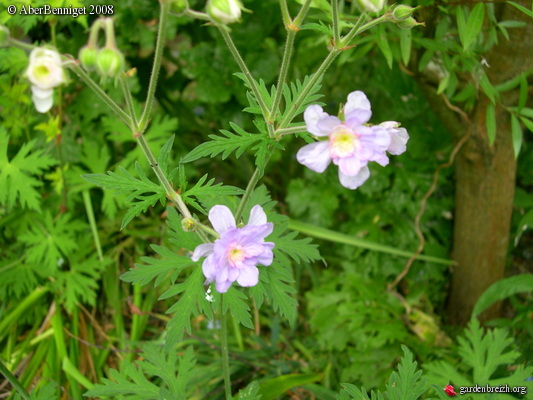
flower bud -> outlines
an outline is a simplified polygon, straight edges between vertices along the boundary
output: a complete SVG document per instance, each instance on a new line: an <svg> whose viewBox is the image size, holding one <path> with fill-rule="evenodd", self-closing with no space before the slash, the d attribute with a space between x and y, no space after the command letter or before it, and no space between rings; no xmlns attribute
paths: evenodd
<svg viewBox="0 0 533 400"><path fill-rule="evenodd" d="M188 6L188 4L187 0L173 0L170 5L170 8L172 12L179 14L183 13L187 8Z"/></svg>
<svg viewBox="0 0 533 400"><path fill-rule="evenodd" d="M363 11L372 12L376 13L382 10L385 4L385 0L357 0L357 2L359 6Z"/></svg>
<svg viewBox="0 0 533 400"><path fill-rule="evenodd" d="M401 20L405 20L412 16L418 7L414 8L411 7L406 5L397 5L394 10L392 14L394 19L398 21Z"/></svg>
<svg viewBox="0 0 533 400"><path fill-rule="evenodd" d="M96 66L99 73L104 77L117 77L122 71L124 67L124 58L121 52L116 49L110 48L104 48L98 52L96 60Z"/></svg>
<svg viewBox="0 0 533 400"><path fill-rule="evenodd" d="M0 47L4 47L7 46L8 39L10 36L10 32L8 28L2 25L0 25Z"/></svg>
<svg viewBox="0 0 533 400"><path fill-rule="evenodd" d="M90 70L94 70L96 66L96 61L98 56L99 50L95 48L89 46L85 46L80 49L80 50L78 58L85 69Z"/></svg>
<svg viewBox="0 0 533 400"><path fill-rule="evenodd" d="M209 0L207 7L207 13L216 21L225 24L229 24L238 21L241 16L242 3L238 0Z"/></svg>
<svg viewBox="0 0 533 400"><path fill-rule="evenodd" d="M189 232L194 230L196 223L194 219L190 218L183 218L181 222L182 228L185 232Z"/></svg>
<svg viewBox="0 0 533 400"><path fill-rule="evenodd" d="M411 29L419 25L425 26L425 24L423 23L418 23L414 18L410 17L404 20L396 21L396 25L401 28L404 29Z"/></svg>

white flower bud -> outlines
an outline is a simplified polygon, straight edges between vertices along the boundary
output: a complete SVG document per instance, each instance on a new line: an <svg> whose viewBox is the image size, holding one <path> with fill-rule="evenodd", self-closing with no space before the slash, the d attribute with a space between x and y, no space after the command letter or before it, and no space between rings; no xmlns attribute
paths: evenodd
<svg viewBox="0 0 533 400"><path fill-rule="evenodd" d="M210 16L216 21L225 24L229 24L238 21L241 16L242 3L238 0L209 0L207 7L207 11Z"/></svg>
<svg viewBox="0 0 533 400"><path fill-rule="evenodd" d="M360 8L364 11L376 13L381 11L383 8L385 4L385 0L357 0L357 2Z"/></svg>

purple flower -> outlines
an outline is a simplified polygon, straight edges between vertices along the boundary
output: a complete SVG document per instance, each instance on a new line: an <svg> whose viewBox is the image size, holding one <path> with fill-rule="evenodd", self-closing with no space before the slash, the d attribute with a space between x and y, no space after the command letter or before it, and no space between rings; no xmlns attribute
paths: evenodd
<svg viewBox="0 0 533 400"><path fill-rule="evenodd" d="M225 293L234 281L244 287L255 286L258 282L259 272L256 265L261 264L267 266L272 264L274 243L264 241L265 237L271 234L273 230L273 223L267 223L267 217L261 206L257 205L251 209L248 225L237 229L235 219L228 207L217 205L211 208L208 217L214 229L220 236L214 243L200 244L194 251L192 260L197 261L202 257L207 256L203 263L203 272L206 279L205 284L216 281L216 290L220 293Z"/></svg>
<svg viewBox="0 0 533 400"><path fill-rule="evenodd" d="M409 137L405 128L398 128L399 124L393 121L388 121L376 126L369 126L365 125L371 117L371 108L369 100L363 92L357 91L348 94L348 100L344 107L345 122L336 117L328 115L319 105L312 105L307 108L304 114L307 130L314 135L320 137L328 137L327 141L319 141L305 146L297 152L297 161L318 173L323 173L332 160L339 168L339 178L342 185L350 189L355 189L363 184L369 176L368 162L374 161L383 166L387 165L389 161L386 152L396 155L404 152Z"/></svg>

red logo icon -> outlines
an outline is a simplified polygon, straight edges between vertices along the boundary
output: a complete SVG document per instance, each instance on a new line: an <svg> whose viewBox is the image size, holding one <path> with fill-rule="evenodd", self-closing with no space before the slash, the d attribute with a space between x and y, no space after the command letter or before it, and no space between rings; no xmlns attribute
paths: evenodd
<svg viewBox="0 0 533 400"><path fill-rule="evenodd" d="M444 392L449 396L452 397L457 395L457 393L455 391L453 386L452 385L448 385L444 388Z"/></svg>

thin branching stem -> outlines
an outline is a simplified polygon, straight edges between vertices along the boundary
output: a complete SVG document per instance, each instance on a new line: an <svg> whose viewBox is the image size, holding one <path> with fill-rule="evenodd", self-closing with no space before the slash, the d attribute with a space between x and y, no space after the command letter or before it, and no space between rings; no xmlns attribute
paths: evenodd
<svg viewBox="0 0 533 400"><path fill-rule="evenodd" d="M161 1L160 16L159 25L152 71L145 105L139 122L139 126L142 134L147 127L155 94L157 84L160 70L164 45L167 21L169 16L170 5L170 1Z"/></svg>
<svg viewBox="0 0 533 400"><path fill-rule="evenodd" d="M280 0L280 5L283 22L286 28L290 27L289 26L292 22L288 8L287 1L285 0Z"/></svg>
<svg viewBox="0 0 533 400"><path fill-rule="evenodd" d="M276 88L276 92L270 113L268 122L273 123L278 112L283 92L283 87L285 84L290 64L290 60L292 56L295 38L297 31L288 29L284 53L277 86Z"/></svg>
<svg viewBox="0 0 533 400"><path fill-rule="evenodd" d="M133 126L131 127L133 131L138 131L139 129L138 123L133 103L132 95L127 83L126 76L123 72L119 79L126 103L127 104L128 112L132 121Z"/></svg>
<svg viewBox="0 0 533 400"><path fill-rule="evenodd" d="M333 39L333 43L334 47L338 46L340 42L340 36L339 17L338 4L338 0L331 0L332 21Z"/></svg>
<svg viewBox="0 0 533 400"><path fill-rule="evenodd" d="M231 385L231 380L229 366L229 355L227 325L227 317L223 310L222 300L221 298L220 305L221 336L222 363L223 371L224 383L226 398L226 400L232 400Z"/></svg>

